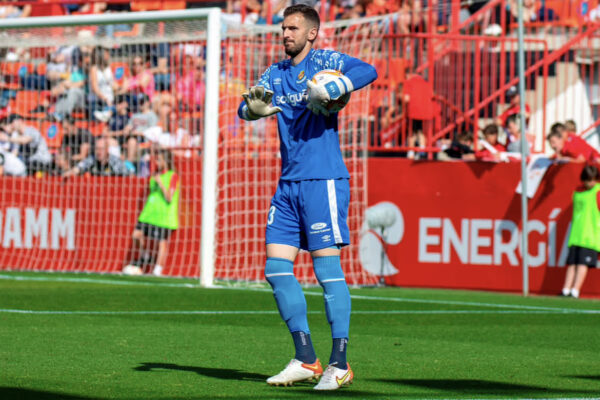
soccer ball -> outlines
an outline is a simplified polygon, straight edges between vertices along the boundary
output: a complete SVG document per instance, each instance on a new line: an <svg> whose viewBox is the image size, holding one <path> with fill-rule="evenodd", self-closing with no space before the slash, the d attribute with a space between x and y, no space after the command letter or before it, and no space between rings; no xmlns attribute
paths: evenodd
<svg viewBox="0 0 600 400"><path fill-rule="evenodd" d="M336 70L327 69L318 72L314 75L312 79L313 83L320 84L325 84L338 78L344 75L341 72ZM338 112L344 108L348 103L350 99L350 92L334 100L329 101L325 108L330 113Z"/></svg>

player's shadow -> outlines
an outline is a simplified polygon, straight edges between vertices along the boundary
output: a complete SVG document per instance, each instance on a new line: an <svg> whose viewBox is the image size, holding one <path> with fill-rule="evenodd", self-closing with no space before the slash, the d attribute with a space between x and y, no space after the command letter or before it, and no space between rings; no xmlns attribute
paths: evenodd
<svg viewBox="0 0 600 400"><path fill-rule="evenodd" d="M462 394L479 395L504 395L515 396L550 394L597 394L597 391L592 391L548 388L537 386L518 384L485 380L469 379L377 379L378 382L394 384L452 392L457 392Z"/></svg>
<svg viewBox="0 0 600 400"><path fill-rule="evenodd" d="M7 387L0 387L0 399L9 399L32 400L59 400L57 399L66 400L100 400L100 398L95 398L73 395L57 392L43 391L25 388Z"/></svg>
<svg viewBox="0 0 600 400"><path fill-rule="evenodd" d="M160 370L166 370L192 372L204 376L218 379L231 380L254 381L259 381L263 382L270 376L235 369L219 368L213 368L193 366L186 366L169 363L143 363L133 369L137 371L152 372Z"/></svg>

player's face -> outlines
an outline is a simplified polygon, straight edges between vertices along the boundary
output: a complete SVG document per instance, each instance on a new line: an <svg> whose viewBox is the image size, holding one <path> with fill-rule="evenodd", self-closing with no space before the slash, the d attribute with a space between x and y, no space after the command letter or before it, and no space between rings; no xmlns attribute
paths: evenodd
<svg viewBox="0 0 600 400"><path fill-rule="evenodd" d="M492 145L493 145L497 144L498 140L498 135L496 134L489 134L484 136L486 137L485 138L488 143Z"/></svg>
<svg viewBox="0 0 600 400"><path fill-rule="evenodd" d="M310 25L303 16L302 14L296 13L287 16L284 20L282 25L283 37L283 43L287 56L294 57L301 53L304 48L311 45L311 41L316 38L317 31L316 27Z"/></svg>

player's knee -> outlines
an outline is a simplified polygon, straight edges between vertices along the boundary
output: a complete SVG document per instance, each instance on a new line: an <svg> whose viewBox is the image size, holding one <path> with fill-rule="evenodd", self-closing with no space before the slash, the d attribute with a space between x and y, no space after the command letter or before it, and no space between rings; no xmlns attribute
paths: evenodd
<svg viewBox="0 0 600 400"><path fill-rule="evenodd" d="M133 239L138 240L142 239L144 235L143 236L143 231L137 229L133 231L132 236Z"/></svg>

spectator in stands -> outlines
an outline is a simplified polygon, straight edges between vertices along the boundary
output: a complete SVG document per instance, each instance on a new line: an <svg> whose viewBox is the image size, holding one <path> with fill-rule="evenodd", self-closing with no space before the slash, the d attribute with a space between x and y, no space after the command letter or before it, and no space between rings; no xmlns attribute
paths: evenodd
<svg viewBox="0 0 600 400"><path fill-rule="evenodd" d="M98 46L93 49L91 56L91 66L89 72L89 91L88 98L90 114L94 115L98 120L107 121L110 117L112 111L111 106L113 106L115 94L117 87L110 65L110 53L108 49Z"/></svg>
<svg viewBox="0 0 600 400"><path fill-rule="evenodd" d="M263 0L261 10L260 16L258 19L257 24L264 24L268 23L275 24L280 24L283 20L283 12L285 8L291 5L290 0ZM269 16L271 17L271 21L268 21Z"/></svg>
<svg viewBox="0 0 600 400"><path fill-rule="evenodd" d="M70 116L75 109L85 109L86 105L86 84L88 77L87 75L90 67L91 57L91 50L87 48L83 48L73 52L76 61L67 77L61 80L52 87L50 96L58 98L51 116L55 121L60 121L66 116Z"/></svg>
<svg viewBox="0 0 600 400"><path fill-rule="evenodd" d="M0 127L0 135L4 134L5 136L0 139L0 168L2 171L0 175L25 176L27 172L25 164L17 157L18 151L18 147L7 140L11 133L5 130L7 129L6 121L5 119Z"/></svg>
<svg viewBox="0 0 600 400"><path fill-rule="evenodd" d="M105 136L109 138L109 146L112 150L116 148L119 150L112 153L116 155L121 153L122 148L127 148L127 154L129 154L129 149L131 148L135 149L137 145L135 137L130 136L129 131L127 127L130 121L128 96L122 95L117 95L115 102L116 112L111 116L108 122L107 130ZM128 160L133 163L136 160Z"/></svg>
<svg viewBox="0 0 600 400"><path fill-rule="evenodd" d="M6 131L12 134L4 133L0 133L0 142L6 142L18 146L18 156L25 164L29 174L48 172L51 166L52 158L47 146L46 142L39 130L31 126L27 125L21 116L14 114L9 116L6 122Z"/></svg>
<svg viewBox="0 0 600 400"><path fill-rule="evenodd" d="M139 94L142 94L148 97L151 102L154 98L155 90L155 83L154 76L149 68L147 68L145 59L141 55L137 55L132 58L130 69L132 73L131 77L126 78L122 87L118 88L117 93L122 94L127 94L129 103L132 110L137 111Z"/></svg>
<svg viewBox="0 0 600 400"><path fill-rule="evenodd" d="M580 176L582 185L576 190L573 196L573 215L571 229L568 242L567 269L561 296L570 296L578 298L589 268L595 268L598 264L598 254L600 250L600 186L599 182L600 178L597 166L585 165Z"/></svg>
<svg viewBox="0 0 600 400"><path fill-rule="evenodd" d="M150 100L147 95L140 95L140 111L132 116L125 128L125 133L128 137L127 142L127 159L133 163L137 160L138 152L138 144L146 142L145 133L150 129L158 126L159 122L158 116L152 109Z"/></svg>
<svg viewBox="0 0 600 400"><path fill-rule="evenodd" d="M472 132L460 132L456 137L448 148L438 154L438 159L443 161L447 161L453 159L458 159L462 160L469 161L475 160L475 156L473 148L473 141L474 137Z"/></svg>
<svg viewBox="0 0 600 400"><path fill-rule="evenodd" d="M101 137L96 140L94 147L94 153L78 163L76 166L63 173L62 177L66 178L77 175L87 173L98 176L127 176L131 174L131 171L119 157L109 153L109 144L106 138Z"/></svg>
<svg viewBox="0 0 600 400"><path fill-rule="evenodd" d="M75 121L72 117L68 116L62 120L63 136L59 152L55 158L55 165L63 172L69 170L76 164L87 158L92 153L93 149L94 138L88 130L80 128L75 125Z"/></svg>
<svg viewBox="0 0 600 400"><path fill-rule="evenodd" d="M521 133L522 135L520 124L521 124L519 116L517 114L513 114L508 117L506 121L506 128L508 136L507 151L513 153L521 153L522 148L521 143ZM531 152L535 138L532 135L526 134L527 148L524 153L527 157Z"/></svg>
<svg viewBox="0 0 600 400"><path fill-rule="evenodd" d="M498 126L494 124L488 124L483 130L483 140L480 140L479 143L483 148L475 153L475 159L483 161L500 161L502 153L506 152L506 148L498 142L498 138L499 130Z"/></svg>
<svg viewBox="0 0 600 400"><path fill-rule="evenodd" d="M156 90L163 91L169 91L171 84L171 78L169 66L170 64L170 51L171 47L169 43L160 43L151 45L149 52L151 65L150 71L154 76Z"/></svg>
<svg viewBox="0 0 600 400"><path fill-rule="evenodd" d="M176 94L177 102L183 111L198 111L202 109L204 104L205 92L204 60L200 58L197 58L192 61L192 67L179 78L176 83Z"/></svg>
<svg viewBox="0 0 600 400"><path fill-rule="evenodd" d="M30 3L23 6L15 6L11 4L19 1L15 0L9 0L4 2L0 6L0 18L24 18L28 17L31 13L32 9Z"/></svg>
<svg viewBox="0 0 600 400"><path fill-rule="evenodd" d="M566 121L565 121L564 125L566 136L564 136L565 140L569 135L576 135L577 133L577 126L574 120L568 120Z"/></svg>
<svg viewBox="0 0 600 400"><path fill-rule="evenodd" d="M335 19L353 19L362 17L366 16L366 5L364 1L352 0L344 0L339 3L337 13Z"/></svg>
<svg viewBox="0 0 600 400"><path fill-rule="evenodd" d="M590 162L588 163L600 162L600 153L579 136L567 133L564 125L560 123L556 123L552 125L550 132L547 137L547 139L551 147L555 152L556 159L561 160L579 162Z"/></svg>
<svg viewBox="0 0 600 400"><path fill-rule="evenodd" d="M496 120L496 124L500 126L506 126L507 120L510 116L520 114L520 96L518 90L516 86L511 86L507 91L505 95L506 99L509 103L507 108ZM529 121L531 110L529 105L525 104L526 123Z"/></svg>
<svg viewBox="0 0 600 400"><path fill-rule="evenodd" d="M139 258L123 268L123 273L129 275L139 275L143 273L142 267L151 259L150 254L146 251L148 239L158 240L158 251L152 273L157 276L162 275L167 255L169 237L178 227L178 208L180 187L178 175L175 170L171 153L167 150L159 150L156 159L157 172L150 179L150 189L148 197L132 235L134 250L139 253Z"/></svg>
<svg viewBox="0 0 600 400"><path fill-rule="evenodd" d="M125 36L135 28L130 25L121 23L122 24L106 25L100 25L96 33L97 36L115 37L120 36ZM118 3L96 2L94 5L94 13L112 13L129 12L131 11L131 7L130 3Z"/></svg>

